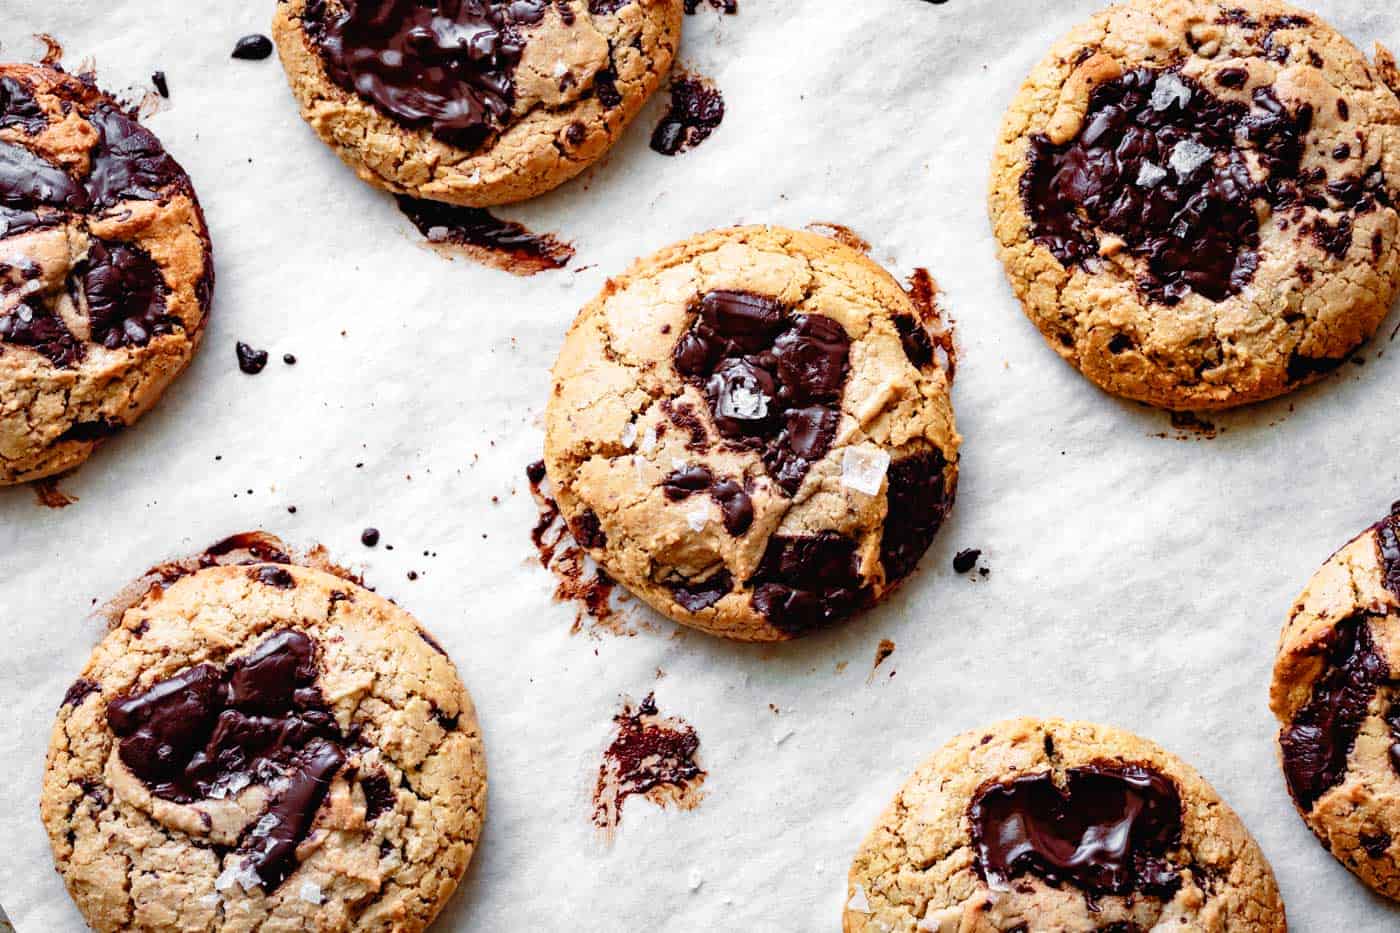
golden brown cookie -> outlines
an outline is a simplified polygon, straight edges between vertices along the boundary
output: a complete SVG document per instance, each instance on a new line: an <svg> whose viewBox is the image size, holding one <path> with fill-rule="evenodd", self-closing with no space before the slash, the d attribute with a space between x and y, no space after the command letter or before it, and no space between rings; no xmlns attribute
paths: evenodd
<svg viewBox="0 0 1400 933"><path fill-rule="evenodd" d="M400 608L362 587L325 572L282 563L284 553L235 537L199 559L155 568L155 583L123 613L64 697L51 742L40 808L58 869L84 918L95 930L423 930L456 888L479 840L486 795L485 763L474 709L452 663L430 635Z"/></svg>
<svg viewBox="0 0 1400 933"><path fill-rule="evenodd" d="M1369 337L1389 311L1400 283L1400 103L1382 78L1395 71L1371 66L1352 44L1316 16L1272 0L1132 0L1105 10L1061 39L1026 81L1005 116L992 172L990 208L1003 262L1023 309L1058 353L1106 391L1173 410L1224 408L1277 396L1332 371Z"/></svg>
<svg viewBox="0 0 1400 933"><path fill-rule="evenodd" d="M1392 898L1400 898L1400 725L1400 503L1396 503L1391 514L1343 547L1322 566L1295 602L1283 632L1273 674L1270 705L1280 724L1280 751L1285 778L1297 810L1324 846L1371 887Z"/></svg>
<svg viewBox="0 0 1400 933"><path fill-rule="evenodd" d="M668 72L680 40L683 0L390 0L279 0L272 31L292 89L310 126L364 181L399 194L481 208L526 199L552 189L578 174L609 149Z"/></svg>
<svg viewBox="0 0 1400 933"><path fill-rule="evenodd" d="M0 486L37 479L80 465L101 441L139 419L187 365L202 337L212 295L214 277L207 226L188 176L148 130L91 82L43 66L4 64L0 66Z"/></svg>
<svg viewBox="0 0 1400 933"><path fill-rule="evenodd" d="M956 488L959 443L949 396L949 372L917 307L887 272L848 246L814 234L769 227L744 227L701 234L638 262L579 312L555 365L546 421L545 462L555 497L575 537L603 569L667 617L740 640L782 640L840 620L879 600L914 569L951 506Z"/></svg>
<svg viewBox="0 0 1400 933"><path fill-rule="evenodd" d="M1283 904L1268 862L1240 820L1194 769L1150 742L1119 729L1079 722L1019 718L958 736L915 771L860 848L850 871L843 929L848 933L1085 933L1092 931L1215 931L1219 933L1283 933L1287 928Z"/></svg>

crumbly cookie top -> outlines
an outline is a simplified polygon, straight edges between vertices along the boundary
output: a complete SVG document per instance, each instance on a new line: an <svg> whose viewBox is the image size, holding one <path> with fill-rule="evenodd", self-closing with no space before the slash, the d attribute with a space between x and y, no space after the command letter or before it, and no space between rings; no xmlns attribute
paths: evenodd
<svg viewBox="0 0 1400 933"><path fill-rule="evenodd" d="M1325 846L1369 884L1392 897L1400 897L1400 881L1391 870L1400 844L1400 704L1400 624L1400 506L1398 502L1391 513L1332 556L1311 580L1295 604L1283 632L1273 676L1271 706L1280 723L1279 738L1284 777L1298 810Z"/></svg>
<svg viewBox="0 0 1400 933"><path fill-rule="evenodd" d="M74 77L44 66L2 65L0 77L0 482L12 482L56 471L84 458L94 442L136 420L184 364L202 332L214 282L206 227L188 176L148 130L86 77Z"/></svg>
<svg viewBox="0 0 1400 933"><path fill-rule="evenodd" d="M471 702L450 661L411 617L386 600L346 580L300 566L257 562L261 542L233 539L209 561L245 558L253 562L188 571L186 563L171 564L101 643L62 703L52 741L41 807L60 871L88 921L99 930L160 928L171 911L198 929L235 929L245 922L312 924L325 929L380 929L391 917L396 929L422 930L438 912L469 860L480 826L486 788L482 749Z"/></svg>
<svg viewBox="0 0 1400 933"><path fill-rule="evenodd" d="M844 928L848 933L983 930L989 931L1203 929L1282 932L1286 927L1281 899L1267 861L1235 815L1191 768L1153 744L1121 730L1085 723L1022 718L958 736L916 771L859 849L850 872Z"/></svg>
<svg viewBox="0 0 1400 933"><path fill-rule="evenodd" d="M900 286L862 255L825 237L773 228L742 228L703 235L642 261L581 312L560 352L547 419L546 460L554 492L576 538L615 577L667 615L735 638L788 638L847 616L878 598L913 569L953 501L958 441L948 396L948 371L938 360L926 323Z"/></svg>

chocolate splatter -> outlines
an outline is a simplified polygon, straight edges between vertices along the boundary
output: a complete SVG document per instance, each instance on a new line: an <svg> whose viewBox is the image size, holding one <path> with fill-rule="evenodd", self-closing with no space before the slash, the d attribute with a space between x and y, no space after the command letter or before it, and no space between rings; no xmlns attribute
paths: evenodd
<svg viewBox="0 0 1400 933"><path fill-rule="evenodd" d="M695 147L707 139L721 123L725 114L725 103L722 95L709 79L695 75L678 75L672 79L670 87L670 107L653 132L650 143L651 148L660 154L672 156Z"/></svg>
<svg viewBox="0 0 1400 933"><path fill-rule="evenodd" d="M545 271L565 268L575 255L573 246L551 234L535 234L518 223L498 218L485 209L461 207L398 195L397 202L402 212L425 237L430 245L446 254L459 254L478 262L518 276L529 276Z"/></svg>
<svg viewBox="0 0 1400 933"><path fill-rule="evenodd" d="M872 676L889 657L895 652L896 648L895 642L889 639L882 639L879 643L874 658L874 662L872 668Z"/></svg>
<svg viewBox="0 0 1400 933"><path fill-rule="evenodd" d="M616 734L604 753L593 795L593 824L609 839L621 823L623 806L629 796L642 795L660 807L675 806L681 809L694 809L703 798L702 786L707 774L696 761L700 740L693 727L681 719L662 716L658 711L653 693L639 704L625 703L622 711L615 716Z"/></svg>

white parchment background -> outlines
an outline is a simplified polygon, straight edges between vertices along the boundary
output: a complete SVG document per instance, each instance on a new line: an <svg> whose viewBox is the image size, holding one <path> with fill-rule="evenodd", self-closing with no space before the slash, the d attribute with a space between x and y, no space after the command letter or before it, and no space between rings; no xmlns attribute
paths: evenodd
<svg viewBox="0 0 1400 933"><path fill-rule="evenodd" d="M1292 811L1277 764L1266 693L1274 645L1289 602L1323 559L1400 497L1394 424L1400 345L1379 359L1395 317L1363 354L1367 362L1289 399L1218 420L1229 430L1216 440L1175 441L1165 415L1106 397L1057 359L1018 311L995 257L983 197L995 128L1016 87L1055 36L1100 6L1098 0L742 0L739 17L689 17L682 61L717 80L729 105L723 126L697 151L669 160L646 148L662 102L655 101L605 162L563 190L503 214L576 241L573 269L524 279L431 253L386 196L360 184L300 122L277 62L230 61L234 40L269 25L271 0L6 0L0 26L4 58L34 57L40 30L60 38L70 67L90 56L104 85L118 90L165 69L173 98L149 123L192 175L207 212L217 256L216 306L202 354L157 410L62 484L81 501L62 511L40 508L27 487L0 492L0 897L22 933L82 928L53 868L36 807L52 713L102 631L89 609L154 562L262 526L301 546L320 543L418 616L446 645L480 706L492 782L483 846L438 928L460 930L836 930L849 860L861 838L914 766L956 732L1020 713L1112 722L1151 737L1195 764L1242 815L1274 864L1297 931L1393 931L1400 917L1321 850ZM522 472L539 454L549 367L575 310L631 258L703 229L739 222L805 223L847 223L874 243L874 257L902 275L926 264L944 287L963 351L954 400L966 442L957 508L918 572L892 602L862 620L797 644L764 650L660 629L631 638L570 636L574 607L556 604L527 536L535 515ZM686 717L700 732L708 797L697 811L674 814L634 799L611 849L600 844L589 822L588 791L620 697L656 690L663 711ZM1316 0L1315 6L1366 49L1375 39L1400 47L1400 11L1376 0ZM956 577L949 561L960 547L982 547L990 578ZM235 368L234 341L269 349L273 362L256 378ZM873 681L866 680L880 638L898 645ZM394 550L362 548L359 530L374 524Z"/></svg>

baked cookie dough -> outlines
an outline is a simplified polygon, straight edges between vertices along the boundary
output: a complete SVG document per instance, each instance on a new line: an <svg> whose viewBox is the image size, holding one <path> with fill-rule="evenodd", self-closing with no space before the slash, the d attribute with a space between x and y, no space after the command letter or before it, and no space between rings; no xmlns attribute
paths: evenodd
<svg viewBox="0 0 1400 933"><path fill-rule="evenodd" d="M1299 814L1327 849L1373 889L1400 900L1400 710L1400 527L1399 502L1389 515L1342 548L1323 565L1295 602L1282 634L1271 687L1271 707L1280 724L1279 742L1284 776Z"/></svg>
<svg viewBox="0 0 1400 933"><path fill-rule="evenodd" d="M85 461L97 445L144 414L188 363L203 335L214 279L208 228L189 178L151 133L91 82L45 66L0 64L0 486L56 475Z"/></svg>
<svg viewBox="0 0 1400 933"><path fill-rule="evenodd" d="M1400 105L1392 89L1400 86L1390 54L1378 49L1376 67L1320 18L1273 0L1132 0L1105 10L1060 40L1022 86L1003 122L991 177L990 210L1004 266L1026 313L1060 355L1108 392L1172 410L1220 409L1274 397L1318 378L1343 363L1385 318L1400 284Z"/></svg>
<svg viewBox="0 0 1400 933"><path fill-rule="evenodd" d="M254 562L185 571L188 561L154 569L158 582L121 615L63 699L51 742L40 807L58 869L84 918L95 930L422 930L433 920L460 880L479 838L487 791L483 750L473 706L451 661L427 632L396 605L336 575L282 563L282 552L233 538L196 562L208 565L241 558Z"/></svg>
<svg viewBox="0 0 1400 933"><path fill-rule="evenodd" d="M398 194L476 207L520 201L551 190L583 171L609 149L668 72L681 39L682 0L293 0L279 0L272 31L291 87L311 128L366 182Z"/></svg>
<svg viewBox="0 0 1400 933"><path fill-rule="evenodd" d="M1192 768L1154 744L1122 730L1078 721L1017 719L956 737L913 774L859 849L850 872L843 928L848 933L1065 933L1162 930L1283 933L1287 928L1283 905L1269 863L1236 815Z"/></svg>
<svg viewBox="0 0 1400 933"><path fill-rule="evenodd" d="M950 508L955 494L959 443L949 396L949 374L914 303L889 274L852 248L814 234L769 227L744 227L704 233L639 261L582 310L567 335L555 367L546 418L545 462L555 498L577 541L608 573L667 617L729 638L758 641L787 640L845 617L879 600L914 569Z"/></svg>

